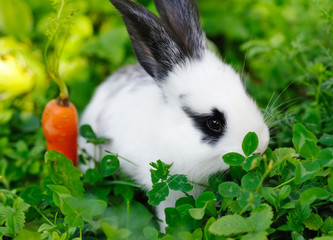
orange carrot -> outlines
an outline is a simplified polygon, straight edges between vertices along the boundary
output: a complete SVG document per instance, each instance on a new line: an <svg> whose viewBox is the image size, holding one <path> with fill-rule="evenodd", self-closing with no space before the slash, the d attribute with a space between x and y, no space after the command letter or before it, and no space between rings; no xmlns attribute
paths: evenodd
<svg viewBox="0 0 333 240"><path fill-rule="evenodd" d="M65 0L61 0L61 7L57 9L56 19L53 19L46 34L49 37L44 50L44 59L46 71L51 79L58 85L60 92L59 97L48 102L43 112L42 119L42 127L47 143L47 150L55 150L63 154L71 160L76 167L77 165L77 149L78 127L78 116L76 108L69 100L69 95L67 87L65 83L61 77L59 72L60 58L66 42L68 38L71 19L73 18L73 14L64 10L67 3ZM48 56L49 47L52 46L50 55Z"/></svg>
<svg viewBox="0 0 333 240"><path fill-rule="evenodd" d="M61 103L58 98L50 101L46 106L43 112L42 119L42 126L45 137L47 141L47 150L55 150L63 154L67 157L73 162L74 166L77 166L77 152L78 122L78 118L77 111L75 107L72 103L68 102L65 104Z"/></svg>

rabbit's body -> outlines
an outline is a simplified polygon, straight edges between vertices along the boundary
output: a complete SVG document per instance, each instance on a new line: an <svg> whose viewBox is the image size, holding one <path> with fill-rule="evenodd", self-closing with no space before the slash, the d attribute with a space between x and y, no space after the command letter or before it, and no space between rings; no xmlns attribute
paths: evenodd
<svg viewBox="0 0 333 240"><path fill-rule="evenodd" d="M104 148L130 159L136 164L121 161L121 168L136 181L150 189L152 185L150 175L150 163L159 159L168 164L172 163L171 174L185 174L192 182L205 183L212 174L228 168L221 158L223 154L234 151L242 153L241 144L244 137L249 131L256 132L259 138L259 146L256 152L262 152L266 149L269 138L268 129L257 106L247 94L238 74L207 49L205 37L200 27L198 14L192 0L156 0L155 4L164 22L142 7L128 0L111 0L122 14L130 35L135 52L141 65L130 66L122 69L113 75L99 87L83 115L81 124L90 124L97 134L111 139L110 143ZM164 207L171 206L182 193L171 192L166 202L157 207L158 215L164 221ZM81 138L81 146L92 152L92 146L85 145ZM196 186L192 193L196 195L202 189ZM168 15L168 9L173 9L172 15Z"/></svg>

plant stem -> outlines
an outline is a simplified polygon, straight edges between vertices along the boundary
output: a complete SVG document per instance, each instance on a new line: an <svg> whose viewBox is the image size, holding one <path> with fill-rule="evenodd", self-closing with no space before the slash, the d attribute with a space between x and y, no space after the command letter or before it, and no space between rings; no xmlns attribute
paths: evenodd
<svg viewBox="0 0 333 240"><path fill-rule="evenodd" d="M320 75L318 80L319 80L316 90L316 93L315 102L318 107L319 103L320 91L323 79L322 75Z"/></svg>
<svg viewBox="0 0 333 240"><path fill-rule="evenodd" d="M127 216L126 227L129 228L129 221L130 207L130 202L128 198L126 202L127 204Z"/></svg>
<svg viewBox="0 0 333 240"><path fill-rule="evenodd" d="M134 187L141 188L142 186L138 184L133 183L124 181L107 181L109 182L104 182L104 185L124 185Z"/></svg>
<svg viewBox="0 0 333 240"><path fill-rule="evenodd" d="M272 189L274 190L279 188L293 181L293 179L294 181L296 177L294 177L285 182L279 185Z"/></svg>
<svg viewBox="0 0 333 240"><path fill-rule="evenodd" d="M65 4L65 0L62 0L61 3L58 13L56 21L55 34L55 36L49 37L49 38L46 44L43 55L44 61L45 63L46 71L52 80L55 81L59 88L60 92L59 97L57 103L62 106L68 106L68 101L69 95L67 87L65 83L61 77L59 73L59 67L60 57L64 47L66 41L68 37L68 32L66 35L60 47L61 48L57 47L57 45L61 31L60 22L64 8ZM52 64L49 64L49 62L47 56L48 50L50 45L53 40L54 44L54 49L52 59Z"/></svg>
<svg viewBox="0 0 333 240"><path fill-rule="evenodd" d="M33 205L33 206L38 213L53 227L54 227L54 224L44 215L36 205Z"/></svg>
<svg viewBox="0 0 333 240"><path fill-rule="evenodd" d="M265 179L269 173L273 168L273 164L274 164L272 160L271 160L267 166L265 172L262 177L261 180L256 189L254 195L251 193L250 197L249 202L242 210L239 214L240 215L241 215L245 212L248 207L252 205L254 198L255 195L258 194L259 190L260 190Z"/></svg>
<svg viewBox="0 0 333 240"><path fill-rule="evenodd" d="M272 169L273 167L273 161L271 160L268 165L263 176L262 177L262 178L257 188L256 189L255 193L257 194L262 186L262 185L264 181L264 180Z"/></svg>
<svg viewBox="0 0 333 240"><path fill-rule="evenodd" d="M191 181L187 181L190 183L194 185L196 185L210 189L211 189L211 187L207 185L204 184Z"/></svg>
<svg viewBox="0 0 333 240"><path fill-rule="evenodd" d="M115 153L108 151L104 151L111 154L112 155L117 156L117 157L126 161L136 166L137 166L139 165L135 163L126 158Z"/></svg>
<svg viewBox="0 0 333 240"><path fill-rule="evenodd" d="M239 214L240 215L242 215L246 210L246 209L252 205L254 198L253 194L251 193L250 195L249 202L241 211Z"/></svg>
<svg viewBox="0 0 333 240"><path fill-rule="evenodd" d="M58 210L55 215L54 221L54 225L58 224L57 223Z"/></svg>

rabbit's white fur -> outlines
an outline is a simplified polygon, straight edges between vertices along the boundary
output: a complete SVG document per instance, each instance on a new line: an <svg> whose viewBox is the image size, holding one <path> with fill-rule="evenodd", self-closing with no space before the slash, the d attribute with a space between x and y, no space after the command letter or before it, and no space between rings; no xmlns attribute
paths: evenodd
<svg viewBox="0 0 333 240"><path fill-rule="evenodd" d="M137 166L122 160L121 166L134 180L150 189L152 185L149 171L150 167L149 163L159 159L169 164L173 163L172 173L186 174L191 181L202 183L206 183L210 175L227 168L222 159L222 155L229 152L237 152L242 153L241 144L244 137L249 131L256 132L259 138L258 152L262 152L266 149L269 138L268 129L259 110L256 105L246 93L239 76L230 66L223 63L213 54L207 51L203 60L188 62L185 66L179 67L169 76L164 85L158 87L150 76L144 73L140 66L128 66L127 72L139 71L138 76L118 73L112 76L98 87L91 102L83 114L81 124L90 124L99 136L104 136L112 139L112 143L103 148L117 153L135 162ZM213 146L203 143L200 130L195 128L191 120L184 112L181 107L185 105L200 113L209 113L212 107L220 108L226 114L227 126L224 136L219 140L218 144ZM92 145L85 144L85 140L80 139L80 146L92 152ZM168 199L167 207L174 204L175 199ZM182 94L187 97L179 98ZM162 212L157 215L163 217Z"/></svg>
<svg viewBox="0 0 333 240"><path fill-rule="evenodd" d="M206 183L210 175L228 168L222 159L222 155L232 151L242 153L241 144L244 137L249 131L255 132L259 138L259 146L256 152L262 152L266 149L269 139L269 132L262 115L255 103L247 94L239 75L228 65L224 63L209 50L205 48L200 59L189 59L174 66L163 81L157 82L139 65L126 67L108 78L104 83L99 86L84 113L81 120L81 124L90 124L97 135L110 138L112 142L102 148L119 154L133 161L135 165L121 160L121 168L137 182L143 185L148 189L152 187L149 163L159 159L168 164L172 163L171 174L185 174L192 182ZM192 120L184 110L184 106L197 114L210 114L213 108L223 112L226 119L226 126L224 134L213 145L203 141L202 131L196 127ZM164 208L174 205L176 199L181 196L182 192L171 192L167 200L157 207L157 215L164 221ZM80 147L85 148L88 152L93 153L93 145L85 143L85 139L80 139ZM196 196L202 189L196 185L192 193Z"/></svg>

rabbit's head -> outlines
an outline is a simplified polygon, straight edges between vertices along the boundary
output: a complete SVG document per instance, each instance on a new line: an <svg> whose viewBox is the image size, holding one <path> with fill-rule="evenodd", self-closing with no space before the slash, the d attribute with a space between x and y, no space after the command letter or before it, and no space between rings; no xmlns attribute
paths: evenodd
<svg viewBox="0 0 333 240"><path fill-rule="evenodd" d="M179 124L187 123L191 126L184 126L184 132L190 133L191 139L178 145L191 146L185 151L192 151L193 157L211 159L211 165L207 162L198 163L196 167L213 168L216 160L220 161L223 154L234 151L242 153L241 143L244 137L250 131L255 132L259 139L259 145L256 151L262 153L267 147L269 139L269 132L262 115L256 104L247 94L239 75L228 65L224 63L208 49L205 35L200 25L198 10L193 0L155 0L155 4L160 16L160 19L143 7L129 0L110 0L121 13L129 33L135 53L139 62L149 75L154 79L160 90L165 102L179 117ZM189 164L184 161L184 165Z"/></svg>

